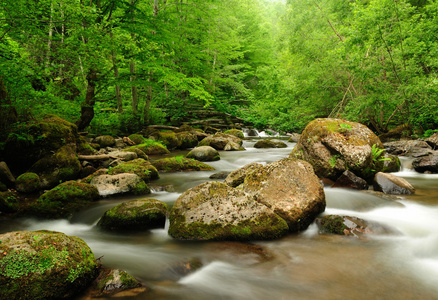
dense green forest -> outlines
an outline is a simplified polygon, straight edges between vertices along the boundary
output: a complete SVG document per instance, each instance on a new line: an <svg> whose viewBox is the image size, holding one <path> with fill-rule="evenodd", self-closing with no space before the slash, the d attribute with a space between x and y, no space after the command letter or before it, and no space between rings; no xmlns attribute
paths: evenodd
<svg viewBox="0 0 438 300"><path fill-rule="evenodd" d="M426 0L291 0L285 1L243 0L0 0L0 81L1 129L4 134L18 120L23 121L52 112L77 124L80 129L103 133L133 132L148 124L180 124L193 107L206 107L238 117L259 128L270 128L283 131L300 131L314 117L336 117L364 123L379 134L402 124L409 124L421 134L438 128L438 1Z"/></svg>

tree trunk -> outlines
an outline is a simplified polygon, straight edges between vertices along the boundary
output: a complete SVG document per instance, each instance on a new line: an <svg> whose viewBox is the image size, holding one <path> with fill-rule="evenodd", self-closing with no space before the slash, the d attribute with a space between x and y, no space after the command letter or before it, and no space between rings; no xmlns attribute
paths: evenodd
<svg viewBox="0 0 438 300"><path fill-rule="evenodd" d="M123 108L121 94L121 89L119 84L116 84L115 87L116 98L118 114L123 112ZM111 50L111 54L113 65L114 72L114 76L116 80L117 81L119 77L119 74L117 62L116 55L114 51L115 50ZM112 39L113 35L112 31L111 30L110 35Z"/></svg>
<svg viewBox="0 0 438 300"><path fill-rule="evenodd" d="M138 112L138 91L137 87L133 83L131 89L132 99L132 106L133 114L137 114ZM131 59L130 66L130 75L131 73L130 80L132 83L136 80L135 72L136 74L135 67L135 61ZM135 5L135 0L131 0L130 4L133 6ZM134 41L135 38L135 34L133 33L132 32L131 36ZM134 21L134 10L132 13L132 21Z"/></svg>
<svg viewBox="0 0 438 300"><path fill-rule="evenodd" d="M78 125L78 130L81 131L85 129L91 122L94 116L95 93L95 89L97 80L97 71L93 68L91 68L87 76L87 88L85 100L81 107L81 114L80 118L76 122L77 127Z"/></svg>

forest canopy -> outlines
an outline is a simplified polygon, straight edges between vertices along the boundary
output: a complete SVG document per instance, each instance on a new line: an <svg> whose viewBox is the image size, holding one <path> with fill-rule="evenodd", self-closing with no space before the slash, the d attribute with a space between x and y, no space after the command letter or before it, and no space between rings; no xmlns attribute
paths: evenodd
<svg viewBox="0 0 438 300"><path fill-rule="evenodd" d="M237 117L258 128L270 128L282 131L301 131L308 122L317 117L336 117L364 123L380 134L400 125L407 124L420 132L438 129L438 1L370 0L345 1L341 0L297 0L279 1L257 0L70 0L0 0L0 84L1 126L3 131L14 122L38 117L49 113L58 115L77 124L79 128L102 133L134 132L145 125L154 124L180 125L193 108L205 107Z"/></svg>

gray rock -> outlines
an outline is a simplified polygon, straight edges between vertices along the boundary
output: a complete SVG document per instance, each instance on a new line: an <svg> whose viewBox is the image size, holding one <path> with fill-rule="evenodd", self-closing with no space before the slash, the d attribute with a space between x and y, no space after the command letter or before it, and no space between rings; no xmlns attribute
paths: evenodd
<svg viewBox="0 0 438 300"><path fill-rule="evenodd" d="M387 152L391 154L404 156L417 157L426 156L433 152L431 146L423 140L402 140L398 141L384 143L384 146Z"/></svg>
<svg viewBox="0 0 438 300"><path fill-rule="evenodd" d="M138 158L138 157L137 153L133 152L123 151L115 150L117 151L112 151L107 154L109 155L118 158L122 159L125 161L130 161Z"/></svg>
<svg viewBox="0 0 438 300"><path fill-rule="evenodd" d="M122 174L110 175L102 175L96 176L91 179L90 184L94 186L98 189L100 195L104 196L127 193L135 193L133 194L142 193L150 193L149 187L142 192L141 191L145 186L147 187L145 183L138 175L130 173L120 173Z"/></svg>
<svg viewBox="0 0 438 300"><path fill-rule="evenodd" d="M434 133L433 135L426 139L425 140L434 150L438 150L438 132Z"/></svg>
<svg viewBox="0 0 438 300"><path fill-rule="evenodd" d="M346 170L337 180L333 186L334 187L347 188L360 190L364 190L368 189L368 185L366 181L363 179L357 176L353 173L348 170Z"/></svg>
<svg viewBox="0 0 438 300"><path fill-rule="evenodd" d="M402 178L389 173L378 172L374 178L373 186L375 191L380 191L386 194L393 194L397 195L406 194L413 194L415 191L415 189L409 182Z"/></svg>
<svg viewBox="0 0 438 300"><path fill-rule="evenodd" d="M0 181L9 187L11 187L13 186L15 182L15 178L12 174L6 162L1 161L3 162L0 162Z"/></svg>
<svg viewBox="0 0 438 300"><path fill-rule="evenodd" d="M257 169L262 167L264 165L257 163L250 163L234 171L233 171L225 178L224 183L232 187L236 187L243 183L246 176Z"/></svg>
<svg viewBox="0 0 438 300"><path fill-rule="evenodd" d="M418 158L417 158L412 162L412 166L415 170L416 171L422 173L428 172L433 173L438 173L438 152L434 150L434 154Z"/></svg>
<svg viewBox="0 0 438 300"><path fill-rule="evenodd" d="M210 146L201 146L193 149L188 153L186 157L189 158L195 159L199 161L215 161L220 160L220 155L218 151L212 147Z"/></svg>

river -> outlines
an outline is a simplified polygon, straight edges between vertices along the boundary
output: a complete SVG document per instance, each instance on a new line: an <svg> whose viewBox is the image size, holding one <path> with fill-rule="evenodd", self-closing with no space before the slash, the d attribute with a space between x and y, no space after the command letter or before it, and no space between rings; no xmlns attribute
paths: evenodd
<svg viewBox="0 0 438 300"><path fill-rule="evenodd" d="M342 189L325 188L327 207L324 214L337 214L355 216L387 225L400 234L387 236L373 236L363 239L331 235L319 235L315 224L299 234L291 234L279 240L254 242L249 246L241 243L221 242L192 242L173 240L167 233L167 228L141 233L115 234L104 233L94 226L106 210L133 197L123 197L107 198L78 213L70 220L55 220L45 221L29 219L15 220L0 224L0 233L17 230L54 230L83 238L105 266L124 269L141 281L149 290L132 297L122 296L116 299L334 299L438 299L438 175L423 175L410 169L410 160L402 158L403 170L395 174L408 180L417 190L415 195L399 197L395 200L385 200L372 194ZM288 156L294 145L288 142L288 149L254 149L254 141L244 141L244 147L248 150L239 152L221 152L221 161L208 163L217 169L212 172L192 172L165 174L151 186L172 186L172 192L154 192L146 197L161 200L171 206L180 194L186 190L208 180L213 173L221 171L231 171L251 162L269 163ZM178 266L190 259L200 262L203 266L196 271L184 276L178 270Z"/></svg>

